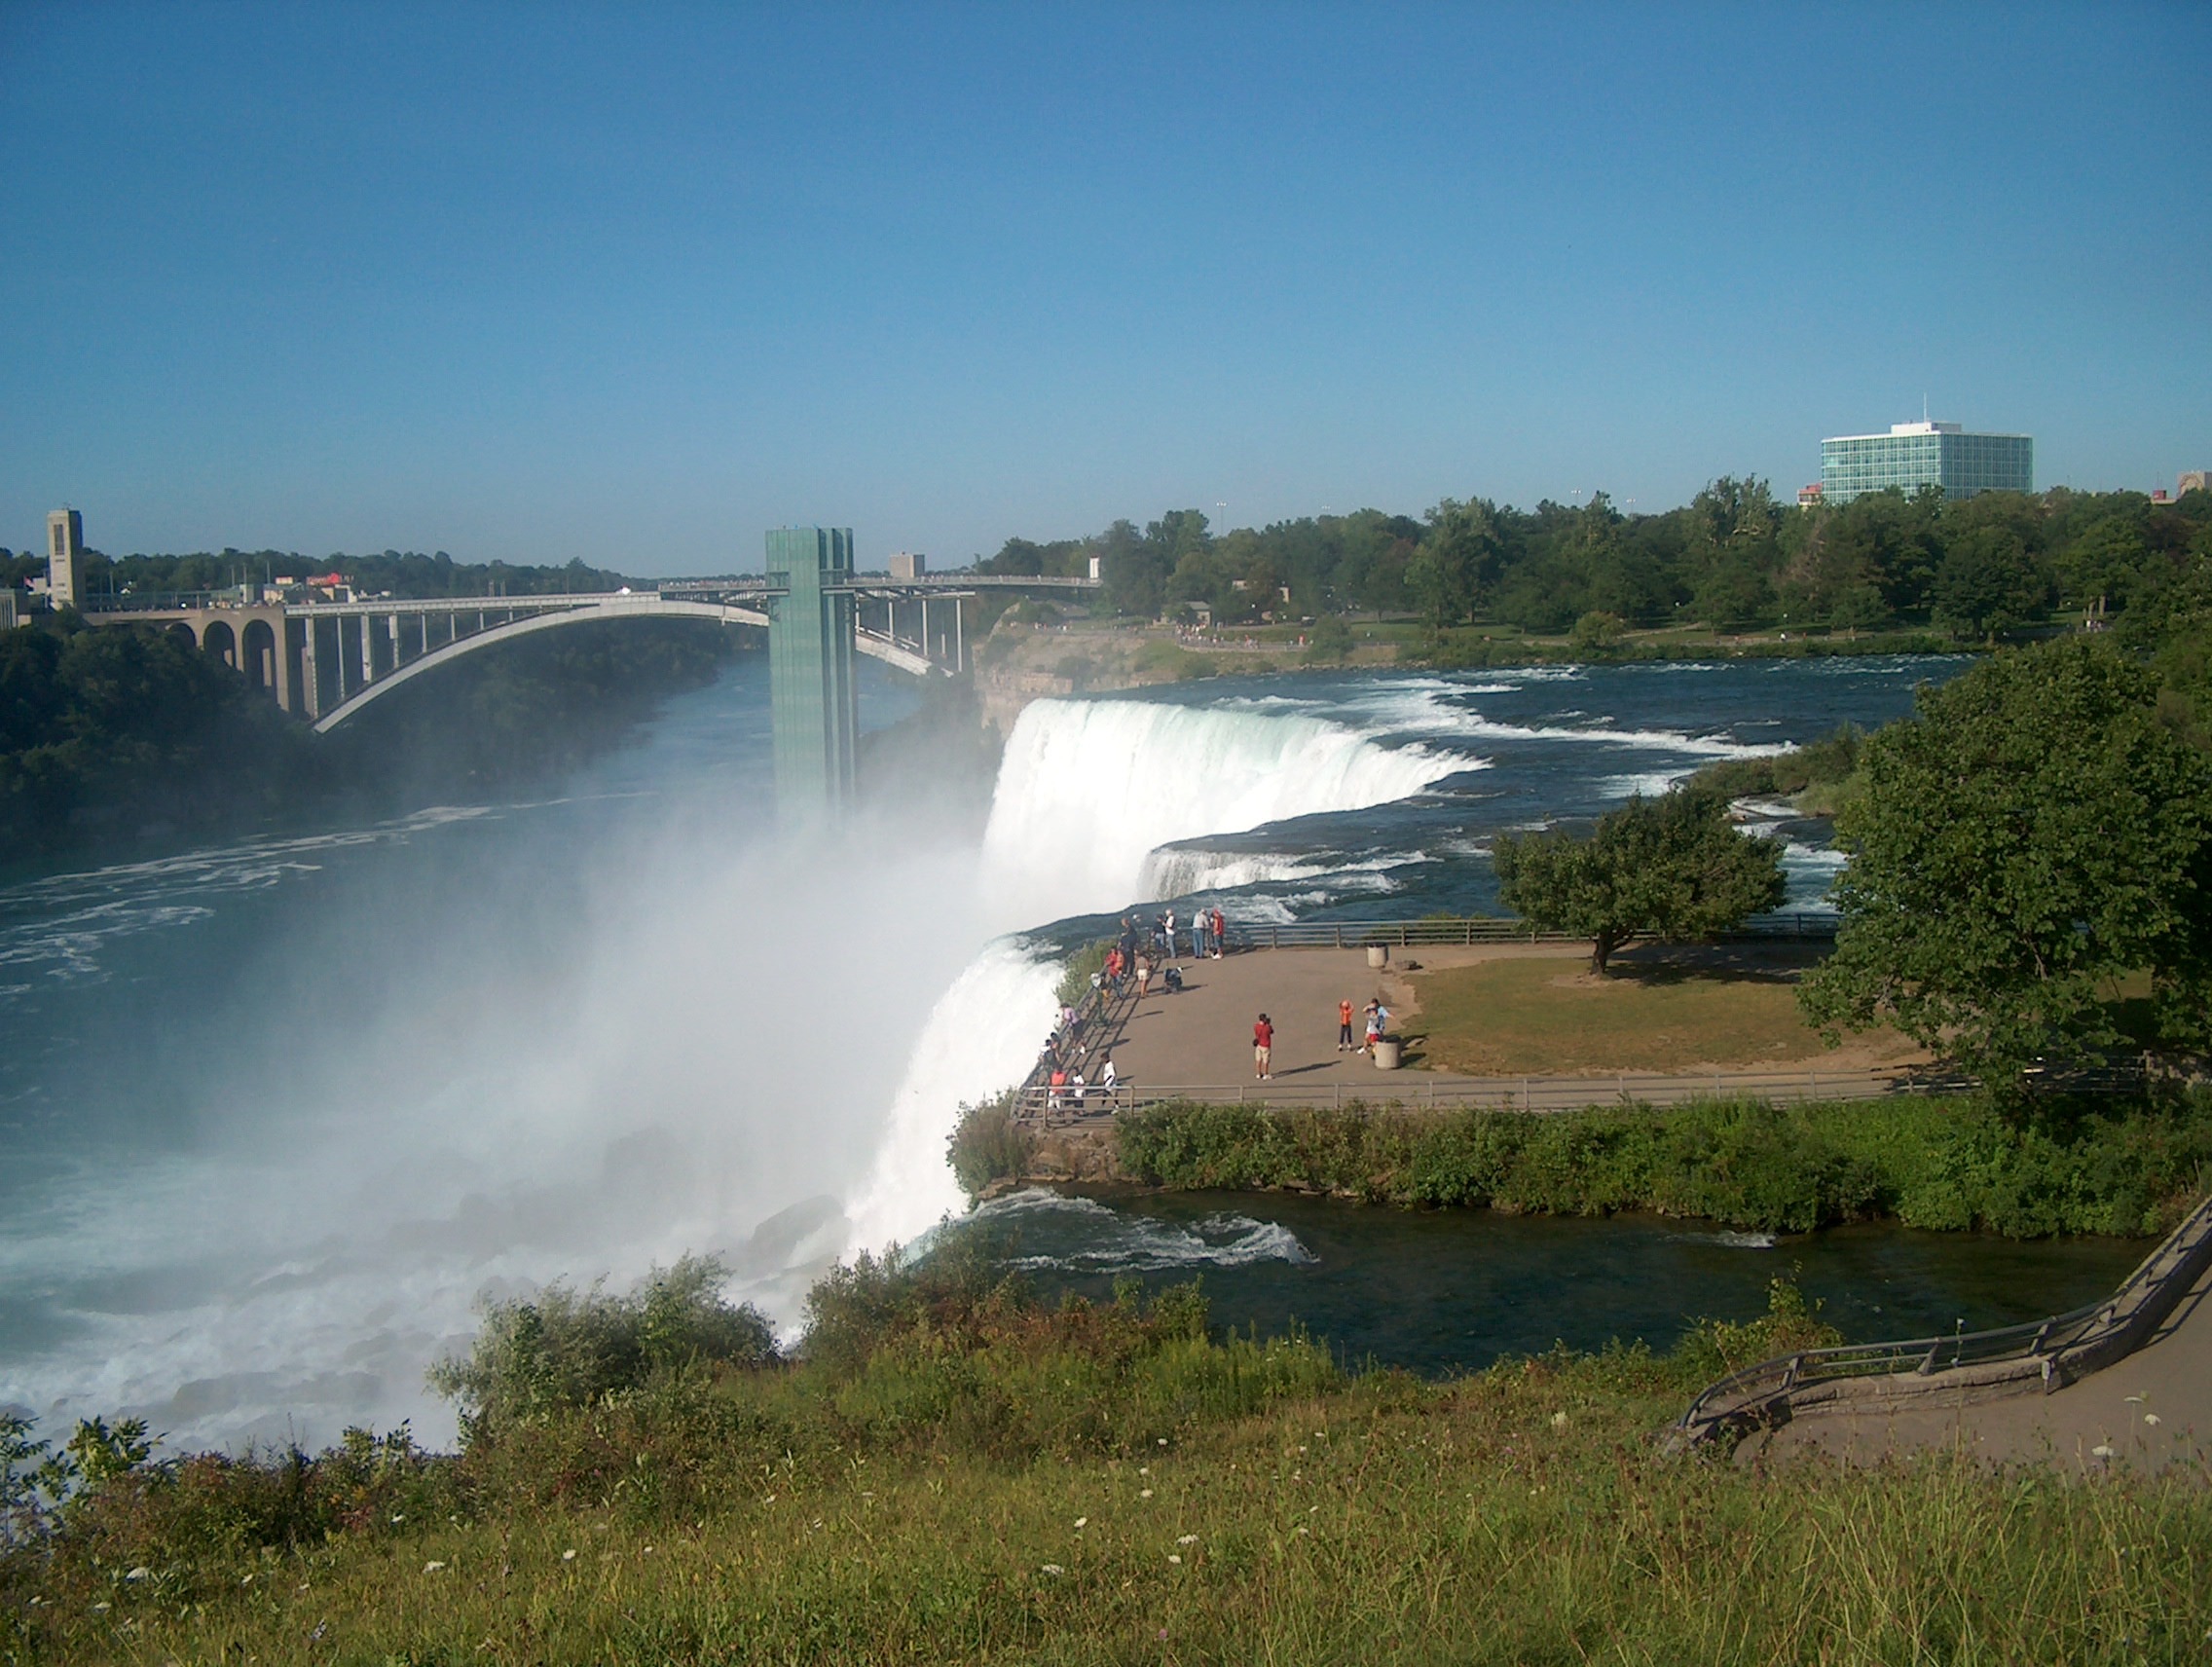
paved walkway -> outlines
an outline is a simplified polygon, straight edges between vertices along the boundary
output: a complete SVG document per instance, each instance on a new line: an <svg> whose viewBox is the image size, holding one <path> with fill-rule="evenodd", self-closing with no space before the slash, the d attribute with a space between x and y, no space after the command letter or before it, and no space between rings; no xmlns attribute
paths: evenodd
<svg viewBox="0 0 2212 1667"><path fill-rule="evenodd" d="M2034 1392L1900 1409L1855 1403L1819 1411L1747 1439L1737 1448L1737 1463L1771 1462L1817 1452L1862 1463L1915 1451L1956 1449L1995 1463L2052 1463L2081 1474L2121 1465L2149 1472L2180 1467L2212 1481L2212 1270L2204 1272L2149 1344L2113 1365L2049 1394Z"/></svg>
<svg viewBox="0 0 2212 1667"><path fill-rule="evenodd" d="M1533 1109L1553 1109L1611 1099L1624 1091L1655 1104L1715 1091L1711 1073L1604 1073L1495 1079L1412 1069L1382 1071L1365 1055L1338 1050L1339 1001L1352 1002L1356 1039L1367 1000L1379 997L1394 1016L1392 1034L1419 1033L1418 996L1400 962L1433 970L1502 959L1542 959L1571 966L1587 961L1587 948L1575 944L1494 944L1392 949L1398 962L1380 971L1368 968L1365 949L1306 948L1245 951L1215 960L1181 959L1186 987L1171 996L1156 981L1150 994L1121 1010L1102 1035L1088 1038L1087 1076L1098 1078L1103 1047L1114 1058L1119 1079L1134 1088L1238 1086L1245 1098L1306 1101L1383 1097L1413 1100L1460 1093L1507 1093L1518 1102L1530 1083ZM1847 1093L1880 1093L1890 1078L1858 1062L1836 1059L1730 1070L1728 1076L1760 1076L1761 1082L1729 1082L1727 1088L1788 1097L1817 1075L1828 1088L1863 1078ZM1255 1081L1251 1028L1262 1011L1270 1016L1274 1031L1272 1082Z"/></svg>

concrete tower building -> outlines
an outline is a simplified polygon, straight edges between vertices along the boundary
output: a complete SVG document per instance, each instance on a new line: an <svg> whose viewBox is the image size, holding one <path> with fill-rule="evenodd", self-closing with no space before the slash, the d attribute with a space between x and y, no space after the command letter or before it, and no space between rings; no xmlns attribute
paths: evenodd
<svg viewBox="0 0 2212 1667"><path fill-rule="evenodd" d="M51 511L48 520L48 591L54 608L81 607L83 599L84 566L84 545L81 514L72 507Z"/></svg>

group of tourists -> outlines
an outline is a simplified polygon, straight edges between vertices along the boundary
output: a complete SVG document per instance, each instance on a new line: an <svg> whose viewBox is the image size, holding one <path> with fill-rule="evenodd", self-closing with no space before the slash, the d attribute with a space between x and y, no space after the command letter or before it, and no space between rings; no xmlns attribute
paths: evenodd
<svg viewBox="0 0 2212 1667"><path fill-rule="evenodd" d="M1354 1027L1353 1005L1347 997L1339 1002L1339 1037L1337 1046L1339 1052L1352 1051L1371 1056L1376 1046L1385 1036L1391 1014L1379 998L1371 999L1364 1009L1363 1041L1355 1046L1353 1041Z"/></svg>
<svg viewBox="0 0 2212 1667"><path fill-rule="evenodd" d="M1140 926L1139 917L1133 912L1123 917L1121 938L1115 946L1125 969L1143 959L1140 950L1148 946L1152 957L1172 962L1180 950L1177 916L1170 907L1149 923ZM1193 957L1201 959L1221 957L1226 940L1226 921L1219 908L1197 909L1188 922Z"/></svg>
<svg viewBox="0 0 2212 1667"><path fill-rule="evenodd" d="M1343 998L1338 1005L1339 1027L1338 1052L1350 1051L1372 1056L1378 1044L1383 1040L1392 1016L1379 998L1371 999L1364 1009L1363 1041L1354 1046L1354 1009L1350 998ZM1263 1011L1258 1014L1252 1032L1256 1081L1272 1081L1272 1053L1275 1029L1269 1014Z"/></svg>

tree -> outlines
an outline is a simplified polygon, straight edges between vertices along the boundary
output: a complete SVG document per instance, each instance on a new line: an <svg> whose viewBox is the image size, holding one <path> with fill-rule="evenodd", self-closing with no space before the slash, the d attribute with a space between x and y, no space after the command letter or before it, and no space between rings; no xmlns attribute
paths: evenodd
<svg viewBox="0 0 2212 1667"><path fill-rule="evenodd" d="M1498 837L1493 854L1503 903L1537 927L1592 938L1592 972L1604 977L1612 951L1638 937L1677 940L1702 938L1729 929L1751 914L1780 905L1786 892L1777 843L1745 834L1727 822L1725 798L1704 790L1677 790L1656 800L1634 796L1625 806L1601 818L1587 839L1560 831Z"/></svg>
<svg viewBox="0 0 2212 1667"><path fill-rule="evenodd" d="M2119 977L2150 973L2159 1032L2175 1041L2201 1042L2212 984L2212 763L2158 722L2157 677L2098 645L2076 641L2002 654L1941 688L1922 690L1916 716L1882 729L1863 750L1864 793L1838 816L1838 839L1850 860L1834 890L1842 916L1836 952L1800 986L1803 1011L1822 1026L1860 1029L1887 1021L2001 1085L2036 1061L2084 1059L2121 1043L2109 999Z"/></svg>
<svg viewBox="0 0 2212 1667"><path fill-rule="evenodd" d="M1480 500L1462 503L1447 499L1428 512L1428 530L1406 570L1406 580L1432 628L1458 623L1470 614L1494 577L1501 548L1492 505Z"/></svg>
<svg viewBox="0 0 2212 1667"><path fill-rule="evenodd" d="M1936 572L1933 592L1936 620L1961 639L1983 638L1992 642L1999 633L2013 630L2042 616L2047 598L2047 584L2021 537L2014 530L1997 524L1971 528L1953 542Z"/></svg>

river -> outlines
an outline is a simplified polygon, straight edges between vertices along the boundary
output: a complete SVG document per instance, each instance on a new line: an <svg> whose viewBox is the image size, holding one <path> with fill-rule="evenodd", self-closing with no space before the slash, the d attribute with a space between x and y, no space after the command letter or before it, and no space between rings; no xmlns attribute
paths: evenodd
<svg viewBox="0 0 2212 1667"><path fill-rule="evenodd" d="M0 1399L49 1421L135 1412L179 1444L332 1439L345 1424L412 1421L421 1436L451 1439L452 1411L423 1389L424 1365L469 1336L473 1303L564 1278L623 1283L689 1249L723 1254L742 1293L793 1327L809 1281L839 1253L922 1235L960 1203L941 1157L956 1108L1020 1075L1050 1018L1055 953L1100 912L1165 896L1216 901L1237 921L1493 907L1487 840L1495 831L1594 812L1700 764L1898 716L1951 661L1832 660L1225 680L1134 697L1037 703L1012 736L983 839L890 803L830 837L781 841L771 824L764 656L746 655L714 686L677 699L634 741L552 793L17 881L0 898ZM1430 1371L1478 1366L1501 1350L1675 1333L1684 1314L1753 1312L1769 1276L1795 1263L1854 1336L2015 1317L2087 1297L2135 1257L2129 1244L2003 1245L1880 1229L1768 1246L1685 1225L1350 1212L1294 1200L1025 1200L994 1207L1021 1216L1022 1257L1051 1283L1205 1272L1221 1321L1304 1319L1349 1351ZM1816 904L1836 866L1824 828L1775 812L1797 904ZM863 726L903 717L913 693L868 666Z"/></svg>

